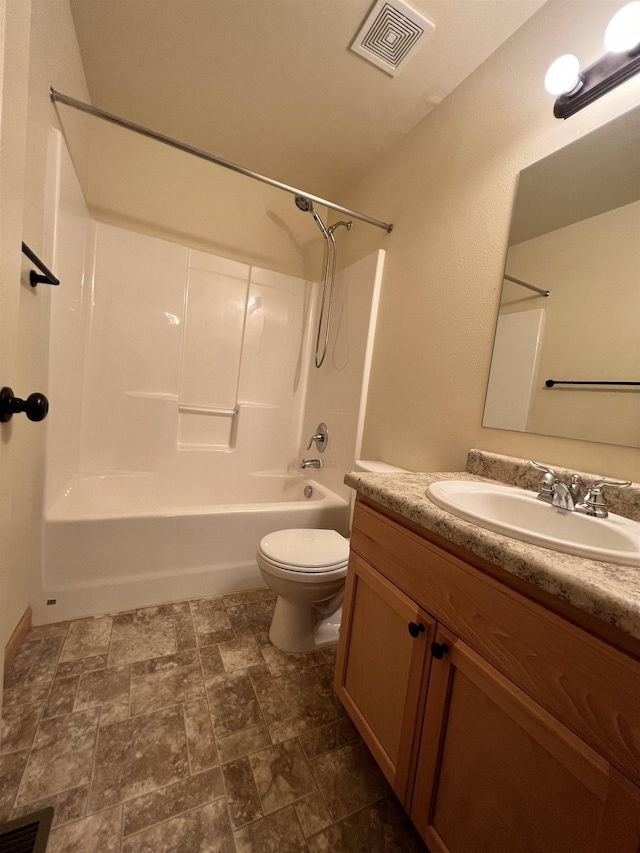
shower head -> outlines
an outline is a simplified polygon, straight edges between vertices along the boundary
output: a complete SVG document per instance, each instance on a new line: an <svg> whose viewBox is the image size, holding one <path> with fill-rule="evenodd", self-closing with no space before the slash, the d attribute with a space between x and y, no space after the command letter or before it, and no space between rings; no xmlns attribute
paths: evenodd
<svg viewBox="0 0 640 853"><path fill-rule="evenodd" d="M304 212L311 212L312 215L322 233L325 240L329 240L330 238L329 234L322 220L316 211L311 200L304 196L298 195L295 198L295 203L300 210Z"/></svg>

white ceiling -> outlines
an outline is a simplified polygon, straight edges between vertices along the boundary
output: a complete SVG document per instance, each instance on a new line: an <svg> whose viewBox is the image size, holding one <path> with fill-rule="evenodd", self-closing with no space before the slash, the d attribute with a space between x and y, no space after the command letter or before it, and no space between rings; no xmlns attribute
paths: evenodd
<svg viewBox="0 0 640 853"><path fill-rule="evenodd" d="M330 197L365 173L543 4L544 0L410 0L410 5L437 25L435 32L395 78L350 51L348 47L372 6L372 0L70 0L92 104L317 195Z"/></svg>

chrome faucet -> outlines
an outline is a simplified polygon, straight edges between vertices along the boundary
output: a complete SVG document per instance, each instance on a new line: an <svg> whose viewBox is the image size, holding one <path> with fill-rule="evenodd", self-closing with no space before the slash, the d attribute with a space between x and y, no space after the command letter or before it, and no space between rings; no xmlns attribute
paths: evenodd
<svg viewBox="0 0 640 853"><path fill-rule="evenodd" d="M303 459L300 466L301 469L313 468L318 469L322 468L322 460L318 459Z"/></svg>
<svg viewBox="0 0 640 853"><path fill-rule="evenodd" d="M556 480L552 486L552 497L551 504L556 508L567 511L574 511L575 505L572 495L568 486L560 480Z"/></svg>
<svg viewBox="0 0 640 853"><path fill-rule="evenodd" d="M585 486L578 474L572 474L569 485L560 480L554 469L529 460L529 466L543 472L544 476L539 480L538 485L539 490L538 499L549 503L558 509L565 511L573 511L599 518L608 518L608 513L602 492L602 488L626 488L632 485L630 481L599 480L586 490L584 497L580 496Z"/></svg>

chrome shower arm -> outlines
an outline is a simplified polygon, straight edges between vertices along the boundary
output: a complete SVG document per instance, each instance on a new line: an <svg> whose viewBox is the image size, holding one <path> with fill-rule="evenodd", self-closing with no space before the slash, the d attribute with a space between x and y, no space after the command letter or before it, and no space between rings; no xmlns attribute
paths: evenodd
<svg viewBox="0 0 640 853"><path fill-rule="evenodd" d="M332 234L338 227L343 226L347 228L347 230L351 230L353 224L352 221L348 221L340 220L329 227L328 231Z"/></svg>

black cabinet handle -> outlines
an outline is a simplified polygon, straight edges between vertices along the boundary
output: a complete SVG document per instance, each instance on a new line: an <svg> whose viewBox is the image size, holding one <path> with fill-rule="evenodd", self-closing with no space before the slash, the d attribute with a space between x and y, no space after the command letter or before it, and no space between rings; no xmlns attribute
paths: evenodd
<svg viewBox="0 0 640 853"><path fill-rule="evenodd" d="M15 413L25 412L29 420L34 421L40 421L44 419L48 412L49 404L45 395L38 392L34 392L25 400L15 397L11 387L5 386L0 391L0 422L8 422Z"/></svg>
<svg viewBox="0 0 640 853"><path fill-rule="evenodd" d="M441 644L434 641L431 645L431 651L432 655L435 659L440 660L449 652L449 647L444 643Z"/></svg>
<svg viewBox="0 0 640 853"><path fill-rule="evenodd" d="M423 624L418 624L414 622L410 622L408 625L408 629L410 634L413 638L418 638L419 634L425 631L425 628Z"/></svg>

